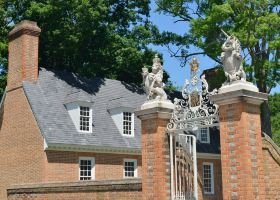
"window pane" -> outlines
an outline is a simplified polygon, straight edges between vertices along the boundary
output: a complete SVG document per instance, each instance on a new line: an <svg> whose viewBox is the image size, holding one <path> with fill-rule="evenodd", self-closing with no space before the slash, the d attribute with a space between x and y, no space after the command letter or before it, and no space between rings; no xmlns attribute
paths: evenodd
<svg viewBox="0 0 280 200"><path fill-rule="evenodd" d="M80 180L91 180L92 176L91 169L92 171L92 160L88 159L90 160L82 159L84 160L80 160Z"/></svg>
<svg viewBox="0 0 280 200"><path fill-rule="evenodd" d="M213 174L213 170L212 165L208 164L203 164L203 184L204 192L207 193L211 193L215 192L213 190L213 177L214 179Z"/></svg>
<svg viewBox="0 0 280 200"><path fill-rule="evenodd" d="M209 137L208 139L209 135L208 132L208 128L201 128L200 131L200 141L203 142L209 142Z"/></svg>
<svg viewBox="0 0 280 200"><path fill-rule="evenodd" d="M80 106L80 130L85 131L89 131L90 119L89 111L90 109L91 108L87 107Z"/></svg>
<svg viewBox="0 0 280 200"><path fill-rule="evenodd" d="M132 113L128 112L123 112L123 134L126 135L131 135L132 131L131 133L132 125L132 117L131 119Z"/></svg>
<svg viewBox="0 0 280 200"><path fill-rule="evenodd" d="M136 161L125 161L124 166L125 177L135 177L135 173L134 173L136 165Z"/></svg>

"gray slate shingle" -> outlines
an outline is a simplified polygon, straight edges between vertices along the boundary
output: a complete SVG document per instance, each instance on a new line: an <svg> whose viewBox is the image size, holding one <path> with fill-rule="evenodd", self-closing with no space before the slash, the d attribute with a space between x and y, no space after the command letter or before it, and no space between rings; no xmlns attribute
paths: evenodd
<svg viewBox="0 0 280 200"><path fill-rule="evenodd" d="M48 144L88 145L107 147L126 148L132 148L141 149L140 120L135 118L135 137L125 137L120 134L109 113L108 109L121 106L132 108L136 108L141 106L145 100L146 96L143 90L132 85L128 85L119 81L114 80L97 78L93 79L89 79L77 76L73 73L62 71L53 72L45 69L41 69L39 75L39 80L35 83L23 82L24 89L41 131ZM78 133L66 109L65 104L70 102L85 101L93 103L93 132L89 134Z"/></svg>

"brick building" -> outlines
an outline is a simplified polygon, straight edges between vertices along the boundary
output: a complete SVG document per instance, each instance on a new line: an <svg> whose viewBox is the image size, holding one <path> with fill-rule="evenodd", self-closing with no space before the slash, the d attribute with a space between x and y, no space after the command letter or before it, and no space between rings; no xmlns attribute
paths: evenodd
<svg viewBox="0 0 280 200"><path fill-rule="evenodd" d="M9 34L9 59L7 87L1 103L0 158L0 199L121 199L143 199L146 194L142 192L142 171L147 171L146 167L142 168L142 160L147 159L142 156L143 149L141 149L141 122L134 112L138 108L145 102L146 96L145 92L140 88L114 80L96 78L88 79L66 71L51 71L38 67L38 47L40 30L35 22L23 21L14 28ZM222 170L220 140L220 132L219 128L200 128L197 141L198 199L223 199L223 183L228 181L222 178ZM266 195L266 199L275 199L279 195L280 159L280 149L267 137L258 140L263 144L260 148L262 158L258 164L263 166L264 181L262 187Z"/></svg>

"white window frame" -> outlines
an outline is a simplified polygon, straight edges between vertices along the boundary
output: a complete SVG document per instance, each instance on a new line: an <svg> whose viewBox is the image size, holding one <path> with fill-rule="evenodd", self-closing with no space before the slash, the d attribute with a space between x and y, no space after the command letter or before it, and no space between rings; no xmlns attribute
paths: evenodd
<svg viewBox="0 0 280 200"><path fill-rule="evenodd" d="M79 132L84 133L92 133L92 107L86 104L84 104L80 103L78 107L79 119L78 117L79 121L78 124L78 128ZM89 109L89 131L81 130L80 127L80 108L83 107L88 107Z"/></svg>
<svg viewBox="0 0 280 200"><path fill-rule="evenodd" d="M214 172L213 163L207 162L203 162L202 170L203 176L203 192L204 194L213 195L214 193ZM205 165L210 166L211 180L211 192L208 192L204 190L204 167Z"/></svg>
<svg viewBox="0 0 280 200"><path fill-rule="evenodd" d="M199 140L201 143L205 143L209 144L210 142L210 138L209 127L204 127L206 128L202 128L198 129L199 133ZM201 131L202 129L206 129L207 131L207 141L202 141L202 136Z"/></svg>
<svg viewBox="0 0 280 200"><path fill-rule="evenodd" d="M88 181L86 180L80 180L81 176L80 175L81 168L80 170L81 163L81 160L91 160L91 165L92 163L91 168L91 179L89 180L95 180L95 157L79 157L79 171L78 169L79 177L79 181Z"/></svg>
<svg viewBox="0 0 280 200"><path fill-rule="evenodd" d="M137 163L137 159L124 159L123 162L123 177L126 178L134 178L138 177L137 168L138 168ZM134 164L134 176L133 177L129 177L125 176L125 162L133 162Z"/></svg>
<svg viewBox="0 0 280 200"><path fill-rule="evenodd" d="M134 137L134 113L130 111L123 111L122 114L122 129L121 127L122 131L122 135L126 137ZM124 113L131 113L131 133L130 135L126 134L124 134L124 124L123 126L124 120Z"/></svg>
<svg viewBox="0 0 280 200"><path fill-rule="evenodd" d="M123 110L122 115L122 126L121 130L122 132L122 136L129 137L134 137L134 113L128 110ZM124 113L126 112L131 113L131 135L124 134L124 127L123 123L124 121Z"/></svg>

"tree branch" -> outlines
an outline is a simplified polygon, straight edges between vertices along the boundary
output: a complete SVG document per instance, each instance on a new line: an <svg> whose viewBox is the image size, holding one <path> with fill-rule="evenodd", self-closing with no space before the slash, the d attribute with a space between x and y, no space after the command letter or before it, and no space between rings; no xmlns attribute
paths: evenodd
<svg viewBox="0 0 280 200"><path fill-rule="evenodd" d="M186 22L186 20L182 19L178 19L180 20L175 20L174 23L180 22L184 21L182 22Z"/></svg>
<svg viewBox="0 0 280 200"><path fill-rule="evenodd" d="M182 19L179 21L184 21L188 22L192 20L193 18L191 16L187 15L182 15L182 14L178 12L174 12L168 9L162 7L162 5L161 7L159 3L155 2L158 8L163 11L170 14L174 17L178 17Z"/></svg>
<svg viewBox="0 0 280 200"><path fill-rule="evenodd" d="M205 56L205 52L195 52L197 53L192 53L185 56L186 59L192 56L199 55L203 55L204 54Z"/></svg>

